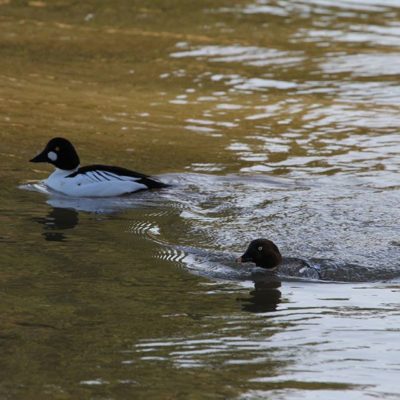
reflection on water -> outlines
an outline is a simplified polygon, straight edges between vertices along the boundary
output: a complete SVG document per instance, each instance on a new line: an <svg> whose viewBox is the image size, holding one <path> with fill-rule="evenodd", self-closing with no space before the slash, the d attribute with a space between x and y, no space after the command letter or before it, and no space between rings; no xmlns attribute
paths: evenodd
<svg viewBox="0 0 400 400"><path fill-rule="evenodd" d="M277 306L280 301L281 297L281 291L273 288L258 288L256 287L254 291L250 292L250 297L248 298L241 299L242 303L242 310L250 312L259 313L263 313L276 310Z"/></svg>
<svg viewBox="0 0 400 400"><path fill-rule="evenodd" d="M42 218L37 217L32 219L35 221L43 225L44 232L43 233L45 240L50 241L62 241L66 240L66 233L63 231L75 228L75 227L79 222L79 218L78 213L74 210L62 208L53 208L47 215L46 217Z"/></svg>
<svg viewBox="0 0 400 400"><path fill-rule="evenodd" d="M253 274L254 284L254 290L250 292L250 297L240 299L242 303L242 310L257 313L263 313L273 311L275 311L281 300L282 293L278 288L282 285L281 281L275 273L264 273L260 274Z"/></svg>
<svg viewBox="0 0 400 400"><path fill-rule="evenodd" d="M140 0L111 2L33 1L0 1L0 134L1 138L0 255L0 347L0 398L177 398L190 396L197 398L355 399L368 397L398 399L399 341L399 281L339 284L300 280L251 281L259 271L240 268L232 262L253 238L263 236L273 239L288 257L327 259L369 267L377 280L399 267L399 128L400 3L396 0L259 0L174 2L174 6ZM45 166L32 166L26 162L49 138L60 135L78 143L84 162L117 165L166 177L173 186L167 190L118 199L76 199L16 189L16 184L46 178L51 170Z"/></svg>
<svg viewBox="0 0 400 400"><path fill-rule="evenodd" d="M390 347L398 351L398 346L394 343L395 331L386 331L382 316L388 314L394 316L391 301L397 295L388 293L385 287L353 287L348 289L357 299L344 295L341 285L316 285L300 290L299 285L291 285L286 289L286 293L291 293L290 301L285 300L278 312L274 311L257 314L258 318L251 318L247 314L224 316L229 319L229 323L205 334L185 338L181 337L143 340L135 346L132 359L152 363L156 360L165 365L169 361L181 368L198 369L205 365L212 367L221 359L225 361L224 366L232 371L237 367L242 374L249 375L252 388L245 392L243 398L264 397L271 393L278 394L278 398L308 396L315 389L319 394L331 391L337 396L338 391L352 390L350 396L360 397L366 390L372 394L377 394L384 387L396 394L395 373L391 366L398 363L393 352L387 352L377 359L375 353L381 346L385 347L390 341ZM371 362L384 373L377 386L371 386L368 369ZM378 339L379 335L385 335L388 343L384 344ZM276 386L283 387L282 396L275 390ZM377 301L377 295L386 297L383 302ZM252 335L243 334L251 328ZM374 310L374 314L370 313L369 306ZM298 362L296 357L301 357L302 361ZM353 368L350 375L348 368Z"/></svg>

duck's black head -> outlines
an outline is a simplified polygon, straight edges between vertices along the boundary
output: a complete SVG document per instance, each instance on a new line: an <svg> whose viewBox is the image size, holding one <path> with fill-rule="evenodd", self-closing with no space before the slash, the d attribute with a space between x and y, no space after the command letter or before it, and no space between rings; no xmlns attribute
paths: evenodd
<svg viewBox="0 0 400 400"><path fill-rule="evenodd" d="M75 149L71 143L66 139L59 137L50 140L47 144L43 151L37 155L37 156L30 160L30 162L45 162L49 163L53 165L57 168L64 170L74 170L79 166L80 162L79 157Z"/></svg>
<svg viewBox="0 0 400 400"><path fill-rule="evenodd" d="M269 269L273 269L279 265L282 261L282 257L278 248L273 242L267 239L256 239L251 242L248 247L246 251L238 260L240 262L251 262L255 263L259 267Z"/></svg>

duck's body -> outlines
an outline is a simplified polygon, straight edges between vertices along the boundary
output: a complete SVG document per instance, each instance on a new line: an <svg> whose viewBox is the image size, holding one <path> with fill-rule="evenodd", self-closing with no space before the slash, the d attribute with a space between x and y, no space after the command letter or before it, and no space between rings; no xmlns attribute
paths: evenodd
<svg viewBox="0 0 400 400"><path fill-rule="evenodd" d="M166 187L166 185L145 176L123 168L99 165L93 165L71 170L65 170L57 169L43 182L47 187L53 190L70 196L79 197L103 197L118 196L131 193L141 190Z"/></svg>
<svg viewBox="0 0 400 400"><path fill-rule="evenodd" d="M82 167L79 166L79 158L73 146L68 140L61 138L54 138L49 142L44 150L30 162L46 162L54 165L56 169L43 183L50 189L68 196L79 197L104 197L119 196L143 190L167 187L167 185L151 178L143 174L120 167L101 165L93 165Z"/></svg>
<svg viewBox="0 0 400 400"><path fill-rule="evenodd" d="M266 239L256 239L251 242L246 252L237 260L241 262L252 262L264 269L267 274L277 274L282 277L292 277L328 281L353 282L360 282L384 280L388 280L398 278L400 274L398 267L385 266L384 268L376 268L326 259L315 259L317 258L304 259L289 257L282 257L278 248L274 243Z"/></svg>

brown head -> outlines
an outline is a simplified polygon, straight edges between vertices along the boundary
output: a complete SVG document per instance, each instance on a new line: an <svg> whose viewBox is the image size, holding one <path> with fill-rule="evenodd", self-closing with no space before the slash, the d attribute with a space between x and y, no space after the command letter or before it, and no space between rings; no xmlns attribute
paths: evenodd
<svg viewBox="0 0 400 400"><path fill-rule="evenodd" d="M238 262L253 262L259 267L265 268L270 270L276 268L282 261L282 257L278 248L273 242L267 239L256 239L251 242L248 247L246 251L242 256L238 258Z"/></svg>

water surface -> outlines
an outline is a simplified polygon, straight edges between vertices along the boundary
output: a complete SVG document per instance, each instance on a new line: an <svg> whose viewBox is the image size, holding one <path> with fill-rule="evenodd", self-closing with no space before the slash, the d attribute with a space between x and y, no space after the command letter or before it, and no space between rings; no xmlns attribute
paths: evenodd
<svg viewBox="0 0 400 400"><path fill-rule="evenodd" d="M400 267L399 194L400 139L399 130L400 3L394 0L222 1L181 2L147 1L87 2L2 0L0 4L0 117L1 153L0 239L2 246L0 265L1 326L0 397L14 399L234 398L238 399L399 398L399 281L379 281L380 270ZM70 199L18 188L47 176L51 169L44 165L27 163L52 136L67 136L77 147L83 163L116 164L154 175L174 185L169 189L102 201ZM250 281L232 280L233 260L253 238L262 236L274 240L286 256L327 258L376 268L376 282L340 284L289 280L260 294Z"/></svg>

